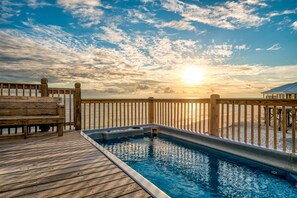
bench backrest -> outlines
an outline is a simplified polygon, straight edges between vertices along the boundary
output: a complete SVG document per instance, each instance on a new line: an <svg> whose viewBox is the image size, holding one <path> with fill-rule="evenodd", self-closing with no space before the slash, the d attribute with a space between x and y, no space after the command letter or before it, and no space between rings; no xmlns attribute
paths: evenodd
<svg viewBox="0 0 297 198"><path fill-rule="evenodd" d="M58 115L58 106L61 101L61 98L43 97L37 97L17 96L0 96L0 116L27 116L48 115Z"/></svg>

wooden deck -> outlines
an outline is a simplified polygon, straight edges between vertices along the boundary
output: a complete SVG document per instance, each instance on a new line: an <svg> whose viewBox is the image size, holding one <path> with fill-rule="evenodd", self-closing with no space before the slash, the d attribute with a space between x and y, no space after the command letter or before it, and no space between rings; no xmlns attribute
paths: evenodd
<svg viewBox="0 0 297 198"><path fill-rule="evenodd" d="M38 137L31 137L28 139L12 139L0 140L0 197L72 197L152 197L133 180L85 139L77 131L65 133L63 137L59 137L55 134Z"/></svg>

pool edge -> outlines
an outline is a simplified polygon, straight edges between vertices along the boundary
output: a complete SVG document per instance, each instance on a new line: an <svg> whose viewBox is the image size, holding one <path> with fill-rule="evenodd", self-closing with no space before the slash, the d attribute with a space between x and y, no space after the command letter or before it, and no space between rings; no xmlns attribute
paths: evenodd
<svg viewBox="0 0 297 198"><path fill-rule="evenodd" d="M165 134L187 141L194 143L231 154L261 163L270 166L275 167L293 174L297 175L297 156L291 153L284 153L280 151L269 149L248 144L244 144L240 142L232 141L225 139L217 137L191 132L164 126L154 124L156 125L163 134Z"/></svg>
<svg viewBox="0 0 297 198"><path fill-rule="evenodd" d="M144 177L129 166L110 152L104 148L86 134L82 131L80 133L83 137L100 151L110 160L122 170L129 176L146 191L153 197L159 198L168 198L169 196Z"/></svg>

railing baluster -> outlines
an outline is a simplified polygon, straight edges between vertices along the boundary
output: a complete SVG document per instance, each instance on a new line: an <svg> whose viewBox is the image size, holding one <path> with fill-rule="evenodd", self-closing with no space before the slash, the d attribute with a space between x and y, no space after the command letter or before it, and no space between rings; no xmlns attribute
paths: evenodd
<svg viewBox="0 0 297 198"><path fill-rule="evenodd" d="M251 105L251 144L254 144L254 105Z"/></svg>
<svg viewBox="0 0 297 198"><path fill-rule="evenodd" d="M115 125L118 126L118 114L119 116L118 108L118 104L120 104L116 102L115 105L116 105L115 108L116 106L115 111L116 111L115 114L116 115L115 120L116 121Z"/></svg>
<svg viewBox="0 0 297 198"><path fill-rule="evenodd" d="M65 117L64 120L65 118L64 125L64 129L66 129L66 115L67 117L66 108L66 103L65 90L63 93L63 104L65 108L64 109L64 113ZM30 90L30 94L31 96L31 92ZM84 127L85 129L85 124Z"/></svg>
<svg viewBox="0 0 297 198"><path fill-rule="evenodd" d="M247 104L245 104L244 107L244 143L247 143Z"/></svg>
<svg viewBox="0 0 297 198"><path fill-rule="evenodd" d="M83 119L84 123L83 122L84 129L88 129L86 127L86 103L84 103L83 112L84 112L83 116L84 114L83 118L85 119Z"/></svg>
<svg viewBox="0 0 297 198"><path fill-rule="evenodd" d="M296 153L296 120L297 122L296 117L296 111L295 106L292 106L292 153Z"/></svg>
<svg viewBox="0 0 297 198"><path fill-rule="evenodd" d="M103 117L103 122L102 126L104 126L101 128L106 128L105 125L106 127L105 118L106 116L104 115L106 114L105 111L105 107L106 103L104 102L102 103L103 107L103 112L102 119Z"/></svg>
<svg viewBox="0 0 297 198"><path fill-rule="evenodd" d="M274 136L274 148L276 151L277 147L277 110L275 105L273 108L273 119L274 117L273 122Z"/></svg>
<svg viewBox="0 0 297 198"><path fill-rule="evenodd" d="M261 146L261 105L258 105L258 146Z"/></svg>
<svg viewBox="0 0 297 198"><path fill-rule="evenodd" d="M283 147L283 151L286 152L286 139L287 125L286 127L287 123L286 111L286 107L284 106L282 106L282 119L283 117L282 127L283 131L282 129L282 139Z"/></svg>
<svg viewBox="0 0 297 198"><path fill-rule="evenodd" d="M193 102L189 104L191 104L191 131L193 131L193 114L194 116L193 111Z"/></svg>
<svg viewBox="0 0 297 198"><path fill-rule="evenodd" d="M93 115L94 127L92 128L96 129L96 102L94 102L94 110L93 108L94 117Z"/></svg>
<svg viewBox="0 0 297 198"><path fill-rule="evenodd" d="M241 106L242 105L238 104L238 141L241 141Z"/></svg>
<svg viewBox="0 0 297 198"><path fill-rule="evenodd" d="M226 134L228 140L229 138L229 106L231 105L227 104L226 103L227 107L227 110L226 108L227 113L226 118Z"/></svg>
<svg viewBox="0 0 297 198"><path fill-rule="evenodd" d="M265 107L265 117L266 133L266 140L265 138L266 144L266 148L269 148L269 128L270 120L269 115L270 117L269 112L269 108L270 108L267 104Z"/></svg>
<svg viewBox="0 0 297 198"><path fill-rule="evenodd" d="M147 111L148 107L148 102L145 102L145 123L149 122L148 121L148 109Z"/></svg>
<svg viewBox="0 0 297 198"><path fill-rule="evenodd" d="M110 128L110 102L107 102L107 127Z"/></svg>
<svg viewBox="0 0 297 198"><path fill-rule="evenodd" d="M10 84L8 84L8 96L12 95L11 94L10 88Z"/></svg>
<svg viewBox="0 0 297 198"><path fill-rule="evenodd" d="M89 120L88 125L88 129L91 129L91 107L92 103L89 103L88 108L88 114L89 112L88 118L88 122Z"/></svg>
<svg viewBox="0 0 297 198"><path fill-rule="evenodd" d="M236 139L235 138L235 105L233 100L232 107L232 140Z"/></svg>
<svg viewBox="0 0 297 198"><path fill-rule="evenodd" d="M133 125L133 102L129 103L132 104L130 106L131 116L130 121L131 119L130 125Z"/></svg>
<svg viewBox="0 0 297 198"><path fill-rule="evenodd" d="M18 85L16 83L15 88L15 95L18 96Z"/></svg>
<svg viewBox="0 0 297 198"><path fill-rule="evenodd" d="M142 104L142 102L138 102L138 123L139 125L142 124L141 121L141 109L140 111ZM155 111L154 110L154 112L155 112Z"/></svg>
<svg viewBox="0 0 297 198"><path fill-rule="evenodd" d="M199 133L202 133L201 128L201 119L202 113L201 112L202 106L200 101L199 106Z"/></svg>
<svg viewBox="0 0 297 198"><path fill-rule="evenodd" d="M112 101L111 106L112 107L111 109L112 113L111 111L111 126L114 127L114 104Z"/></svg>
<svg viewBox="0 0 297 198"><path fill-rule="evenodd" d="M123 126L122 117L122 104L121 101L119 105L120 111L120 126Z"/></svg>
<svg viewBox="0 0 297 198"><path fill-rule="evenodd" d="M198 130L198 121L197 117L198 113L198 104L196 101L195 106L195 132L199 131Z"/></svg>
<svg viewBox="0 0 297 198"><path fill-rule="evenodd" d="M205 124L206 126L206 118L205 120L206 116L205 115L206 111L205 107L206 105L207 104L203 103L203 133L207 132L206 131Z"/></svg>

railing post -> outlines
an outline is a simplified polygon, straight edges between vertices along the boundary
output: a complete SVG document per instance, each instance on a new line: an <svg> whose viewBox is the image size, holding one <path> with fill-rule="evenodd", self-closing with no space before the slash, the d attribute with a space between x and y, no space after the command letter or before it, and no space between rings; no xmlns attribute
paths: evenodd
<svg viewBox="0 0 297 198"><path fill-rule="evenodd" d="M40 89L41 97L47 97L49 96L48 85L48 79L46 78L42 78L41 81L41 85ZM47 132L50 128L51 127L47 124L41 124L43 125L39 125L40 130L43 132Z"/></svg>
<svg viewBox="0 0 297 198"><path fill-rule="evenodd" d="M81 84L79 83L75 83L75 93L74 97L75 111L75 129L77 130L81 130Z"/></svg>
<svg viewBox="0 0 297 198"><path fill-rule="evenodd" d="M40 89L41 97L48 97L49 96L48 85L48 79L46 78L42 78L41 81L41 88Z"/></svg>
<svg viewBox="0 0 297 198"><path fill-rule="evenodd" d="M210 97L210 116L209 114L210 129L209 131L210 135L219 137L219 112L220 110L219 105L217 101L220 97L220 96L216 94L212 94Z"/></svg>
<svg viewBox="0 0 297 198"><path fill-rule="evenodd" d="M153 124L155 122L154 115L154 99L153 97L149 97L148 100L148 124Z"/></svg>

